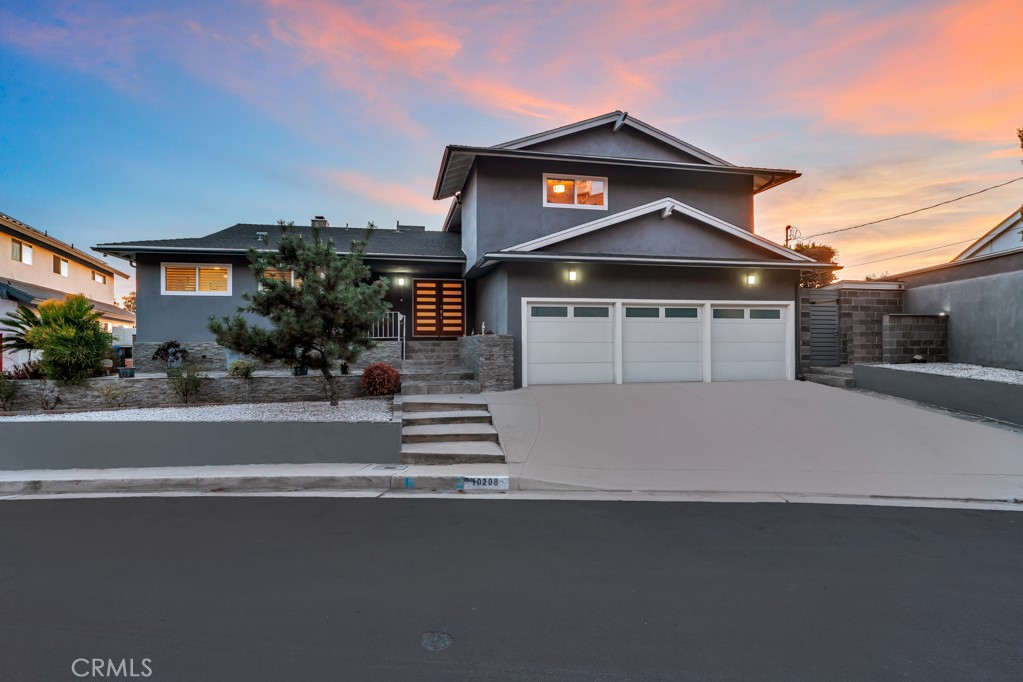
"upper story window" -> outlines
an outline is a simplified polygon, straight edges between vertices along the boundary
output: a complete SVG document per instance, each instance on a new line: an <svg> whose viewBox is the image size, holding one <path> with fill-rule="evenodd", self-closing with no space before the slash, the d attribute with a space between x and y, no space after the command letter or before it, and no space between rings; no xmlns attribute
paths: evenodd
<svg viewBox="0 0 1023 682"><path fill-rule="evenodd" d="M607 210L607 193L608 185L606 177L575 176L567 175L544 174L544 207L566 207L601 210Z"/></svg>
<svg viewBox="0 0 1023 682"><path fill-rule="evenodd" d="M33 265L33 248L31 245L15 239L16 240L12 240L11 258L16 261L29 265Z"/></svg>
<svg viewBox="0 0 1023 682"><path fill-rule="evenodd" d="M200 295L227 296L231 295L232 287L231 266L226 264L194 264L162 263L161 268L161 294L166 295Z"/></svg>
<svg viewBox="0 0 1023 682"><path fill-rule="evenodd" d="M96 271L92 271L92 280L99 283L103 284L107 284L107 276L103 273L98 272Z"/></svg>
<svg viewBox="0 0 1023 682"><path fill-rule="evenodd" d="M54 254L53 259L53 273L66 278L69 277L69 261Z"/></svg>

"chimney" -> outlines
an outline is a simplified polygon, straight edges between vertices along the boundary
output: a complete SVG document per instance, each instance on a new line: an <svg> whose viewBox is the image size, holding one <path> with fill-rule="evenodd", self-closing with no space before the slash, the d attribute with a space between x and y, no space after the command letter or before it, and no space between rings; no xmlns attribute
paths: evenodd
<svg viewBox="0 0 1023 682"><path fill-rule="evenodd" d="M328 220L323 216L314 216L311 221L311 226L315 228L328 228L329 224Z"/></svg>

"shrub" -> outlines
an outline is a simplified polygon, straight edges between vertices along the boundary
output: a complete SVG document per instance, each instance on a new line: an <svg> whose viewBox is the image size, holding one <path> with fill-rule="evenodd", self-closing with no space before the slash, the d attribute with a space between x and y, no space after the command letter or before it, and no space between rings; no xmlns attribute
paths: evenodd
<svg viewBox="0 0 1023 682"><path fill-rule="evenodd" d="M367 395L374 396L381 396L392 395L401 390L401 376L399 371L387 363L377 362L369 365L363 371L361 383Z"/></svg>
<svg viewBox="0 0 1023 682"><path fill-rule="evenodd" d="M126 404L129 398L129 393L123 385L116 383L108 383L98 388L97 393L109 407L121 408Z"/></svg>
<svg viewBox="0 0 1023 682"><path fill-rule="evenodd" d="M207 375L195 368L190 366L185 366L179 375L169 377L170 384L175 393L183 404L189 404L190 400L196 396L201 390L203 383L207 378Z"/></svg>
<svg viewBox="0 0 1023 682"><path fill-rule="evenodd" d="M254 362L248 360L240 359L231 363L228 370L228 376L238 378L248 379L252 377L256 366Z"/></svg>
<svg viewBox="0 0 1023 682"><path fill-rule="evenodd" d="M16 380L32 380L43 379L44 375L38 361L30 361L23 364L16 364L8 373L9 378Z"/></svg>
<svg viewBox="0 0 1023 682"><path fill-rule="evenodd" d="M90 377L101 373L101 362L106 356L111 344L111 337L103 329L99 321L100 317L88 300L83 295L67 295L64 300L48 300L39 304L39 324L28 331L25 338L33 347L42 351L41 368L46 377L62 384L78 384Z"/></svg>
<svg viewBox="0 0 1023 682"><path fill-rule="evenodd" d="M162 343L158 346L152 356L152 360L157 360L163 362L168 369L178 368L188 359L189 353L179 341L173 340Z"/></svg>
<svg viewBox="0 0 1023 682"><path fill-rule="evenodd" d="M63 402L60 396L58 387L51 384L48 380L44 379L40 382L39 389L39 393L37 397L37 401L41 409L45 411L50 411L54 409Z"/></svg>
<svg viewBox="0 0 1023 682"><path fill-rule="evenodd" d="M0 372L0 409L7 411L13 409L15 399L19 390L19 387L7 372Z"/></svg>

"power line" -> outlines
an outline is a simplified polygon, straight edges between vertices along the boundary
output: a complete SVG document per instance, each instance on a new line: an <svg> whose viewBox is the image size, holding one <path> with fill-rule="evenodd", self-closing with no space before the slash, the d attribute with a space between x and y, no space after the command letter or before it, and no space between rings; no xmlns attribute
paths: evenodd
<svg viewBox="0 0 1023 682"><path fill-rule="evenodd" d="M941 249L960 244L976 241L979 237L978 238L968 239L940 246L913 252L862 263L846 266L848 268L853 268L885 261L897 259Z"/></svg>
<svg viewBox="0 0 1023 682"><path fill-rule="evenodd" d="M822 232L802 238L803 239L812 239L816 237L852 230L892 220L925 211L958 201L970 197L1023 180L1023 175L1009 181L989 187L945 201L929 206L886 218L844 228Z"/></svg>

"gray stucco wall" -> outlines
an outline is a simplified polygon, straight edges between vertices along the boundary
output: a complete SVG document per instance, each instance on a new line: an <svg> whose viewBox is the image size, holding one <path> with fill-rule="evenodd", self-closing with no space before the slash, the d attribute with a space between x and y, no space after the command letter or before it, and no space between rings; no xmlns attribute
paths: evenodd
<svg viewBox="0 0 1023 682"><path fill-rule="evenodd" d="M905 278L905 313L930 315L946 312L948 316L949 361L1023 370L1023 253Z"/></svg>
<svg viewBox="0 0 1023 682"><path fill-rule="evenodd" d="M474 318L476 322L475 328L478 332L482 331L481 326L485 321L488 330L492 330L496 334L508 334L508 310L507 271L503 268L499 268L487 276L474 281L476 286L470 287L474 292Z"/></svg>
<svg viewBox="0 0 1023 682"><path fill-rule="evenodd" d="M527 149L546 152L648 159L690 163L706 163L696 157L629 127L624 127L613 133L613 124L609 124L545 142L531 145Z"/></svg>
<svg viewBox="0 0 1023 682"><path fill-rule="evenodd" d="M375 423L309 422L196 422L185 424L169 422L0 422L0 470L142 467L250 464L325 463L396 463L400 461L401 425L398 421Z"/></svg>
<svg viewBox="0 0 1023 682"><path fill-rule="evenodd" d="M479 256L477 252L477 190L476 171L475 166L470 173L461 194L461 218L462 250L466 257L466 268L470 267L475 263Z"/></svg>
<svg viewBox="0 0 1023 682"><path fill-rule="evenodd" d="M702 174L698 173L570 163L557 163L515 159L479 158L477 162L476 209L476 257L669 196L748 230L753 229L753 204L752 181L748 176ZM608 211L543 207L543 173L563 173L567 175L608 176ZM463 250L473 237L466 235L468 226L463 223ZM470 256L466 265L470 265L476 260ZM675 255L691 255L674 250Z"/></svg>
<svg viewBox="0 0 1023 682"><path fill-rule="evenodd" d="M684 215L674 213L666 219L656 212L621 223L544 248L544 252L586 253L601 254L616 253L657 256L679 254L694 257L731 258L737 259L750 258L756 259L777 258L776 254L727 234L718 229Z"/></svg>
<svg viewBox="0 0 1023 682"><path fill-rule="evenodd" d="M579 264L557 263L506 263L496 267L506 270L506 283L497 278L488 285L496 288L489 295L497 301L501 298L500 288L507 302L507 329L495 328L497 334L509 334L515 338L515 383L520 387L522 378L521 355L521 334L522 328L521 299L538 297L651 299L674 300L718 300L793 301L797 300L798 272L793 270L655 267L583 263ZM744 283L744 275L755 271L760 283L752 288ZM577 281L569 282L567 276L569 269L578 273ZM798 324L798 312L791 323ZM798 343L794 358L798 364Z"/></svg>

